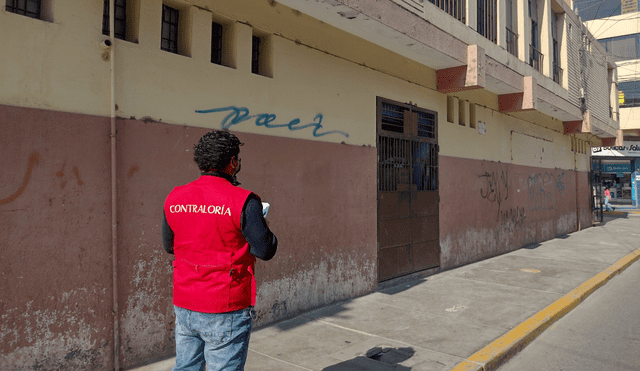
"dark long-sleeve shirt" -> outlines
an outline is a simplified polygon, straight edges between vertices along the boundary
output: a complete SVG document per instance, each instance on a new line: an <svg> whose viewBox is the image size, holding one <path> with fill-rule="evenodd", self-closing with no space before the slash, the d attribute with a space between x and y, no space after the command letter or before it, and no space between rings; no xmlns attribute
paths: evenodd
<svg viewBox="0 0 640 371"><path fill-rule="evenodd" d="M249 244L251 254L262 260L269 260L276 254L278 241L276 237L269 229L263 215L261 202L255 195L251 194L247 199L243 207L241 215L241 227L242 233ZM163 211L162 233L163 247L168 253L173 254L174 238L175 234L167 222L166 216ZM209 176L219 176L228 179L225 173L216 173Z"/></svg>

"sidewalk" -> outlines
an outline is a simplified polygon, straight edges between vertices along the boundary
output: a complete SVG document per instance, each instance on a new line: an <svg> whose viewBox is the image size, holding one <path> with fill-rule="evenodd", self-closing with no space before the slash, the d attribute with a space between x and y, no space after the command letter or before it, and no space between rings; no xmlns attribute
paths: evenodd
<svg viewBox="0 0 640 371"><path fill-rule="evenodd" d="M640 257L640 211L634 209L605 214L604 222L591 228L479 262L400 285L383 289L368 295L315 310L256 331L252 334L246 371L428 370L494 370L503 360L524 346L547 327L578 304L581 300ZM135 371L169 371L175 359L168 360L139 368Z"/></svg>

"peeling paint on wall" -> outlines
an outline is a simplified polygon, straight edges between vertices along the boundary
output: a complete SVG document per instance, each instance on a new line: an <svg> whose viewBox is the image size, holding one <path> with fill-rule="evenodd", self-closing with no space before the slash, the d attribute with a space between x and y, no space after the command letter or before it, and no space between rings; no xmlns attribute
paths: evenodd
<svg viewBox="0 0 640 371"><path fill-rule="evenodd" d="M256 311L258 315L257 326L293 316L303 311L344 299L362 295L374 289L377 281L375 266L375 262L371 260L367 261L365 256L340 254L323 260L318 264L300 271L295 275L268 282L263 282L258 289L256 301Z"/></svg>
<svg viewBox="0 0 640 371"><path fill-rule="evenodd" d="M448 185L441 188L441 266L447 269L515 250L525 245L551 239L577 230L579 210L588 210L588 198L577 206L576 172L556 169L543 169L526 166L448 157L441 155L442 183ZM445 169L457 169L454 173Z"/></svg>
<svg viewBox="0 0 640 371"><path fill-rule="evenodd" d="M84 287L65 292L59 297L50 296L49 300L53 305L49 308L34 308L34 301L29 301L22 307L2 310L0 330L0 343L7 345L13 350L0 357L0 369L5 370L33 369L64 370L108 369L110 363L110 341L101 335L111 333L109 328L97 328L83 318L97 319L98 313L94 309L77 306L89 295L106 296L106 289L95 287L88 289Z"/></svg>
<svg viewBox="0 0 640 371"><path fill-rule="evenodd" d="M121 343L124 365L134 365L140 355L157 354L162 352L161 348L167 341L167 336L173 338L173 308L171 301L167 301L164 292L165 281L161 281L161 277L172 276L171 264L167 264L167 260L159 250L157 255L152 256L150 260L139 260L133 264L134 270L131 281L132 294L126 297L126 306L122 312L121 321ZM143 244L139 248L145 251L145 245Z"/></svg>

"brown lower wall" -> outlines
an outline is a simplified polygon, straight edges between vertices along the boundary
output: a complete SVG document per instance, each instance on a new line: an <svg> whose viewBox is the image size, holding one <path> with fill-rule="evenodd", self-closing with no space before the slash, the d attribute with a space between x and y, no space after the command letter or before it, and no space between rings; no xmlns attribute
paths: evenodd
<svg viewBox="0 0 640 371"><path fill-rule="evenodd" d="M502 163L440 156L440 224L441 268L448 269L518 249L526 245L547 240L591 226L591 214L589 200L588 173L565 170L540 168Z"/></svg>
<svg viewBox="0 0 640 371"><path fill-rule="evenodd" d="M0 157L4 161L0 171L0 248L2 267L0 299L0 370L27 369L54 370L66 369L101 370L113 368L110 141L108 118L5 106L0 105ZM240 133L242 166L239 178L243 187L254 191L272 204L268 219L280 242L278 254L271 262L257 263L259 326L289 317L306 310L373 291L377 284L376 149ZM174 354L171 259L161 248L160 227L164 199L172 188L198 178L198 171L192 160L192 148L206 129L121 119L117 120L118 282L120 365L128 369ZM590 226L588 174L579 172L547 169L440 156L440 219L441 269L449 269Z"/></svg>
<svg viewBox="0 0 640 371"><path fill-rule="evenodd" d="M255 192L272 205L267 217L270 227L279 239L278 253L270 262L257 262L258 295L257 300L258 326L295 315L302 311L369 292L376 287L376 150L372 148L236 133L245 145L241 147L242 170L238 175L241 186ZM160 224L164 199L173 187L195 180L200 174L192 158L193 145L208 130L129 120L119 120L118 125L118 139L120 255L120 299L124 365L134 365L173 354L173 307L171 303L171 256L163 252L160 243Z"/></svg>
<svg viewBox="0 0 640 371"><path fill-rule="evenodd" d="M0 172L0 220L2 271L0 299L0 370L28 369L53 370L104 370L113 368L110 146L108 118L12 107L0 105L1 140L0 155L4 162ZM295 315L302 311L372 291L376 285L376 148L351 146L238 133L245 145L241 149L242 169L238 177L244 187L255 192L272 205L267 220L279 239L279 250L274 260L257 263L258 300L258 326ZM118 289L121 366L126 369L174 355L171 257L161 248L160 227L164 199L173 187L196 179L200 175L192 159L192 148L205 129L130 120L118 120L117 146L118 228Z"/></svg>
<svg viewBox="0 0 640 371"><path fill-rule="evenodd" d="M0 170L0 272L0 370L36 369L49 370L106 370L112 367L112 337L111 212L109 141L109 118L0 106L0 156L2 163Z"/></svg>

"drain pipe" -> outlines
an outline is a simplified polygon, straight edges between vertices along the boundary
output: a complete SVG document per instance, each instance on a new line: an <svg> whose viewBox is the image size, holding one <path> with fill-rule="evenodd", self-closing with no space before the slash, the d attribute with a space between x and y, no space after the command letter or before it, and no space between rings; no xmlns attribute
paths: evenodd
<svg viewBox="0 0 640 371"><path fill-rule="evenodd" d="M116 122L115 99L115 33L114 35L115 23L114 0L109 0L109 38L111 43L110 52L110 129L111 167L111 194L112 198L111 205L112 269L112 286L113 290L112 294L113 298L112 310L113 322L113 358L114 370L120 371L120 341L119 318L118 275L117 220L117 175L116 168L117 164L116 147Z"/></svg>

